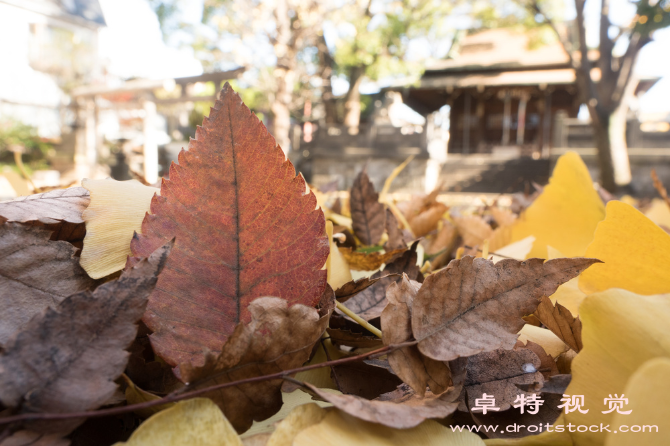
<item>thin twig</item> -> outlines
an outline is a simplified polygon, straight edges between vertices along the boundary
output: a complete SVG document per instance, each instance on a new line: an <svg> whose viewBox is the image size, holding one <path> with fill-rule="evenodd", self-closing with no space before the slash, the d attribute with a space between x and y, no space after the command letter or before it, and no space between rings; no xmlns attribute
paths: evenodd
<svg viewBox="0 0 670 446"><path fill-rule="evenodd" d="M283 371L268 375L254 377L215 385L179 394L174 393L159 399L120 407L91 411L63 413L26 413L18 415L0 418L0 425L36 420L60 420L80 418L96 418L121 414L162 405L173 402L194 398L212 391L252 383L278 379L284 379L288 376L297 373L324 367L328 367L386 355L390 352L400 348L415 345L416 341L386 346L372 351L355 356L301 367Z"/></svg>
<svg viewBox="0 0 670 446"><path fill-rule="evenodd" d="M334 366L330 366L331 372L333 376L333 378L337 387L340 392L344 393L336 371ZM323 335L320 339L321 346L323 349L328 363L332 360L325 344L325 340L330 338L324 338Z"/></svg>
<svg viewBox="0 0 670 446"><path fill-rule="evenodd" d="M345 306L340 302L336 302L337 308L348 316L361 326L369 331L376 336L381 339L382 337L382 333L380 330L373 326L368 322L363 319Z"/></svg>

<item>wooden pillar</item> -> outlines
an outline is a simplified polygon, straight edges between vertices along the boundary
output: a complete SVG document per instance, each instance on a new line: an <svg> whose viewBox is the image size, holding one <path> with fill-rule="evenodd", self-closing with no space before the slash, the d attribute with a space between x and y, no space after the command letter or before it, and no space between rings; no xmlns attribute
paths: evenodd
<svg viewBox="0 0 670 446"><path fill-rule="evenodd" d="M541 154L543 158L549 157L550 150L551 128L552 114L551 93L551 89L545 90L544 103L544 117L542 125L543 126L542 135L542 149Z"/></svg>
<svg viewBox="0 0 670 446"><path fill-rule="evenodd" d="M509 90L506 90L504 94L504 104L503 127L502 139L501 144L504 146L508 146L510 142L511 113L511 96Z"/></svg>
<svg viewBox="0 0 670 446"><path fill-rule="evenodd" d="M158 177L158 148L156 138L155 119L156 121L156 103L147 100L144 104L145 115L143 120L144 142L143 152L144 156L144 176L146 181L151 184L157 183Z"/></svg>
<svg viewBox="0 0 670 446"><path fill-rule="evenodd" d="M526 116L526 109L528 97L524 92L520 99L518 110L518 120L516 144L520 146L524 143L525 124Z"/></svg>
<svg viewBox="0 0 670 446"><path fill-rule="evenodd" d="M463 136L463 153L466 154L470 152L470 140L471 118L471 96L470 92L464 91L464 113Z"/></svg>

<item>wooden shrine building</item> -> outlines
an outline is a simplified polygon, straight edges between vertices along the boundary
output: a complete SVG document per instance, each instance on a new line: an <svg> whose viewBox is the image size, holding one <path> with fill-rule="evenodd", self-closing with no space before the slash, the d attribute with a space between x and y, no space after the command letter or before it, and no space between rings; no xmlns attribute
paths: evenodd
<svg viewBox="0 0 670 446"><path fill-rule="evenodd" d="M450 137L448 148L449 153L488 153L497 147L517 146L522 149L524 154L531 152L539 154L551 144L556 113L561 113L566 117L576 117L580 107L575 82L575 74L560 43L542 44L533 49L528 35L508 29L494 29L468 35L461 41L455 57L437 62L427 68L418 86L404 91L403 98L406 104L423 114L428 114L445 105L450 105Z"/></svg>

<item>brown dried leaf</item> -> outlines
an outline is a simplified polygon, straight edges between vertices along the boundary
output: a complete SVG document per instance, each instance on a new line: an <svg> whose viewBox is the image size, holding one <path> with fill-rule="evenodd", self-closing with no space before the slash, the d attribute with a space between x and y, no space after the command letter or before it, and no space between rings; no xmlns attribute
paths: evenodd
<svg viewBox="0 0 670 446"><path fill-rule="evenodd" d="M558 368L554 359L551 355L547 354L543 347L536 343L529 340L525 344L519 340L517 343L517 347L522 348L526 348L530 350L537 355L540 360L540 366L538 370L541 372L545 380L550 378L551 376L559 374Z"/></svg>
<svg viewBox="0 0 670 446"><path fill-rule="evenodd" d="M523 384L516 384L521 390L535 392L540 391L544 393L562 395L564 394L571 380L571 374L556 374L545 380L543 384L537 385L541 383Z"/></svg>
<svg viewBox="0 0 670 446"><path fill-rule="evenodd" d="M500 408L500 412L510 409L518 395L525 394L529 397L533 392L525 392L518 388L515 384L543 383L543 376L539 371L541 362L537 355L527 348L516 348L512 350L499 349L489 352L481 353L468 358L467 375L465 382L465 390L468 400L468 406L471 412L476 403L475 399L481 398L484 393L495 396L495 406ZM462 404L460 410L466 409Z"/></svg>
<svg viewBox="0 0 670 446"><path fill-rule="evenodd" d="M148 297L157 282L157 277L166 262L172 242L122 274L120 279L103 284L93 292L84 291L66 298L55 310L49 308L45 313L34 317L10 341L0 359L0 402L18 413L45 412L73 412L94 409L107 402L118 387L113 381L123 372L129 356L125 349L135 337L139 320L144 312ZM45 433L68 432L75 428L82 420L27 422L31 430Z"/></svg>
<svg viewBox="0 0 670 446"><path fill-rule="evenodd" d="M500 208L496 206L490 208L491 214L498 226L510 226L516 222L517 216L511 210L507 209Z"/></svg>
<svg viewBox="0 0 670 446"><path fill-rule="evenodd" d="M541 302L534 313L543 324L575 351L578 352L583 348L581 336L582 326L579 317L575 318L569 310L560 304L554 305L549 297L543 296Z"/></svg>
<svg viewBox="0 0 670 446"><path fill-rule="evenodd" d="M424 396L427 386L435 394L440 394L446 391L452 382L449 367L446 362L436 361L421 354L417 347L415 345L396 350L388 354L388 361L394 372L420 396ZM381 314L382 338L385 345L400 344L412 340L411 319L412 304L421 285L417 282L409 280L404 273L402 279L399 283L391 283L386 292L388 304Z"/></svg>
<svg viewBox="0 0 670 446"><path fill-rule="evenodd" d="M599 260L586 258L542 260L532 259L523 262L510 259L505 259L495 264L489 260L467 256L459 260L454 260L445 268L429 276L418 293L412 309L412 329L420 350L423 354L437 360L446 361L500 348L512 348L516 342L517 334L524 324L522 316L534 312L542 296L553 294L560 284L568 281Z"/></svg>
<svg viewBox="0 0 670 446"><path fill-rule="evenodd" d="M396 218L393 214L390 209L386 209L386 228L388 239L385 245L385 249L389 250L398 249L406 249L407 245L404 239L402 230L400 228Z"/></svg>
<svg viewBox="0 0 670 446"><path fill-rule="evenodd" d="M34 316L48 307L54 308L69 295L92 288L95 283L79 265L79 259L75 257L77 250L69 243L62 241L49 241L51 235L50 231L34 227L25 226L18 223L5 223L0 226L0 298L3 307L0 313L0 344L6 343L14 332L25 324Z"/></svg>
<svg viewBox="0 0 670 446"><path fill-rule="evenodd" d="M447 206L439 202L434 202L431 206L412 218L408 220L413 233L417 237L423 236L436 229L438 221L442 218L443 214L448 210Z"/></svg>
<svg viewBox="0 0 670 446"><path fill-rule="evenodd" d="M383 253L379 252L366 253L364 252L354 251L350 248L338 248L340 252L347 262L352 270L365 271L373 271L381 267L381 265L393 261L407 249L397 249Z"/></svg>
<svg viewBox="0 0 670 446"><path fill-rule="evenodd" d="M324 400L331 403L337 408L351 415L360 419L398 429L407 429L418 425L427 419L434 418L444 418L454 412L458 406L456 401L461 389L456 387L438 396L428 392L425 397L420 397L407 388L382 395L379 399L370 401L354 395L339 395L326 392L305 382L305 387L312 393Z"/></svg>
<svg viewBox="0 0 670 446"><path fill-rule="evenodd" d="M187 382L191 383L190 388L195 389L252 377L266 375L297 367L308 360L313 347L325 330L330 313L320 317L316 309L299 304L289 307L286 300L274 297L264 297L253 300L248 308L251 315L251 322L239 324L228 339L219 355L207 354L204 366L197 367L187 364L180 366L180 375ZM253 421L261 421L270 417L280 409L282 404L281 390L282 380L276 379L217 390L204 394L215 402L238 432L244 432L252 425Z"/></svg>
<svg viewBox="0 0 670 446"><path fill-rule="evenodd" d="M354 182L350 194L350 204L353 230L356 237L365 245L374 245L378 244L384 232L385 226L385 213L384 206L378 200L379 196L364 169L359 173Z"/></svg>
<svg viewBox="0 0 670 446"><path fill-rule="evenodd" d="M423 277L417 264L417 258L416 249L418 241L411 248L394 261L386 265L385 269L372 275L370 279L380 279L378 282L359 293L355 296L347 301L347 307L356 313L365 320L370 320L379 317L387 304L386 295L386 289L390 284L401 280L400 274L405 273L409 279L421 282ZM385 277L391 274L395 276Z"/></svg>

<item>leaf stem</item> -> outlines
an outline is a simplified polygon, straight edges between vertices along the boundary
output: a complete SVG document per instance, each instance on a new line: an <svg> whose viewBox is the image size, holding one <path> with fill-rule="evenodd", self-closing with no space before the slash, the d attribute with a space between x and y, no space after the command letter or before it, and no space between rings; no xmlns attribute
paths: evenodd
<svg viewBox="0 0 670 446"><path fill-rule="evenodd" d="M252 383L285 378L291 375L301 372L324 367L330 367L370 358L382 356L394 350L416 344L416 341L386 346L359 355L291 369L268 375L253 377L216 385L178 394L174 393L160 399L129 405L100 410L64 413L28 413L0 418L0 425L3 425L34 420L59 420L79 418L97 418L120 414L162 405L173 402L194 398L215 390Z"/></svg>
<svg viewBox="0 0 670 446"><path fill-rule="evenodd" d="M361 326L369 331L376 336L381 339L382 337L382 333L380 330L373 326L368 322L363 319L338 301L336 302L337 308L348 316Z"/></svg>

